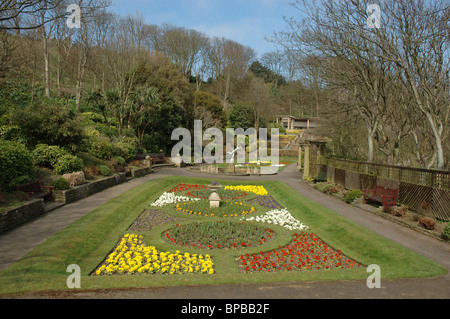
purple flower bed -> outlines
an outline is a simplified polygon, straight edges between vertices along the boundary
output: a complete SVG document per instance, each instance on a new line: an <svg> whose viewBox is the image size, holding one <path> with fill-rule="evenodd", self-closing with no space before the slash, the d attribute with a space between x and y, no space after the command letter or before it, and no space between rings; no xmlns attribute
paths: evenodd
<svg viewBox="0 0 450 319"><path fill-rule="evenodd" d="M265 196L260 195L262 196L258 196L252 199L247 201L248 202L254 204L258 204L267 208L271 208L274 209L279 208L283 208L273 197L269 195L263 195Z"/></svg>
<svg viewBox="0 0 450 319"><path fill-rule="evenodd" d="M157 226L169 223L180 222L186 220L185 218L171 216L159 210L146 210L139 215L139 216L127 230L146 232L144 231L148 231Z"/></svg>

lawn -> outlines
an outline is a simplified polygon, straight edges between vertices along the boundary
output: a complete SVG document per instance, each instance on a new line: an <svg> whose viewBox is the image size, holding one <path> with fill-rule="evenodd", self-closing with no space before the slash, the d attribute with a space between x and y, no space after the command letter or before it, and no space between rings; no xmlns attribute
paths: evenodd
<svg viewBox="0 0 450 319"><path fill-rule="evenodd" d="M277 225L254 221L250 223L268 228L274 232L267 242L250 246L242 246L237 249L219 249L220 239L211 247L202 246L205 237L196 239L188 237L193 246L174 245L168 238L181 238L176 227L184 223L199 231L208 232L209 223L198 230L197 222L230 221L242 223L244 219L263 215L273 208L261 206L257 194L247 192L249 196L238 198L256 210L244 208L238 216L229 217L193 214L194 210L178 210L174 205L150 206L164 193L181 184L203 185L210 184L210 180L199 178L166 177L151 181L133 189L106 203L53 236L8 268L0 273L0 293L67 289L66 280L69 275L66 271L68 265L77 264L81 270L81 289L94 289L188 285L254 284L295 281L346 280L367 278L366 266L377 263L381 268L382 278L424 277L445 274L447 270L440 265L376 234L305 198L284 183L271 181L246 183L222 180L216 180L223 185L262 185L281 207L287 208L294 218L310 228L305 231L293 230ZM211 257L214 264L212 274L204 272L180 274L161 273L149 274L95 275L95 271L104 263L127 233L141 238L137 246L145 251L171 252L175 256L187 253ZM279 253L295 239L298 243L312 233L329 259L337 250L361 267L290 271L284 268L279 271L245 271L249 256L266 257L269 265L274 262L274 254ZM233 247L233 238L226 237L226 247ZM167 239L161 235L174 228ZM285 267L294 267L293 262L286 261ZM250 238L247 243L255 243L255 238ZM187 195L187 190L178 194ZM266 256L269 252L273 254L270 258ZM261 230L255 228L255 234Z"/></svg>

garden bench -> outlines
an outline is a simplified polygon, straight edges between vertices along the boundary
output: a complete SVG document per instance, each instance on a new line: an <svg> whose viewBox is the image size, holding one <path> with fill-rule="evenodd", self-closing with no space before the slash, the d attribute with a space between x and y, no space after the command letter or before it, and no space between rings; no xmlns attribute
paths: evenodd
<svg viewBox="0 0 450 319"><path fill-rule="evenodd" d="M327 180L327 173L325 172L319 172L318 177L317 176L314 180L314 183L321 182L326 182Z"/></svg>
<svg viewBox="0 0 450 319"><path fill-rule="evenodd" d="M150 154L150 159L152 160L152 164L161 164L165 163L166 159L165 158L162 154Z"/></svg>
<svg viewBox="0 0 450 319"><path fill-rule="evenodd" d="M20 191L28 194L30 198L38 198L49 199L52 197L53 187L51 186L41 186L38 179L36 181L26 184L18 185L15 187L16 191Z"/></svg>
<svg viewBox="0 0 450 319"><path fill-rule="evenodd" d="M385 207L388 205L394 206L396 203L397 196L398 192L398 189L391 189L383 186L377 185L375 185L375 188L371 190L363 190L364 194L364 202L365 204L367 199L368 200L374 201L380 203ZM371 195L368 194L370 193Z"/></svg>

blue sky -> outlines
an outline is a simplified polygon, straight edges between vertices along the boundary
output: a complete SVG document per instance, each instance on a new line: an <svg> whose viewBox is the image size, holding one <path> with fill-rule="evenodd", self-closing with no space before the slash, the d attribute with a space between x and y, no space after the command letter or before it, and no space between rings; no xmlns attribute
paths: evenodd
<svg viewBox="0 0 450 319"><path fill-rule="evenodd" d="M283 30L286 26L283 16L298 16L298 12L289 3L293 0L112 0L112 5L109 9L113 12L122 16L140 12L148 24L161 25L165 23L198 30L209 36L221 36L251 47L260 55L266 52L276 50L273 45L265 40L265 36L271 36L273 32Z"/></svg>

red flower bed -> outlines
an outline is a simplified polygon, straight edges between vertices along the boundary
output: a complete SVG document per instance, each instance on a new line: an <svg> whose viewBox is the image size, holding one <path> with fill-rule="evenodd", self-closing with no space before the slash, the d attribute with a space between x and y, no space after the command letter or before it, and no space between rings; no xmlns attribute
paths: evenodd
<svg viewBox="0 0 450 319"><path fill-rule="evenodd" d="M361 267L362 265L353 260L343 256L340 250L335 250L329 247L314 234L303 232L299 234L296 233L292 242L287 246L268 252L261 252L250 255L249 254L241 255L237 260L238 266L242 272L248 272L264 271L268 272L279 271L308 270L323 270L339 268L352 268Z"/></svg>
<svg viewBox="0 0 450 319"><path fill-rule="evenodd" d="M194 184L196 185L184 184L180 184L178 185L169 191L170 192L181 192L194 190L198 190L207 189L207 187L206 185L202 185Z"/></svg>

